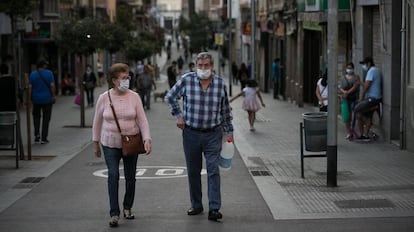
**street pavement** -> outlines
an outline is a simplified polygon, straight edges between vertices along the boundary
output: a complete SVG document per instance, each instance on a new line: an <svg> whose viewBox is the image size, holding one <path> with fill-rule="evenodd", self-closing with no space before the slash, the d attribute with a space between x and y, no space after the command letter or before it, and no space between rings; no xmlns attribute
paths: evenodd
<svg viewBox="0 0 414 232"><path fill-rule="evenodd" d="M338 187L326 187L326 158L305 158L305 179L300 176L300 136L299 123L304 121L301 114L318 111L315 107L307 105L301 109L289 101L274 100L271 93L262 93L266 107L257 113L256 132L250 132L246 114L241 108L241 97L232 103L235 131L236 152L231 171L222 171L223 219L221 223L207 221L207 213L197 216L186 216L186 210L190 206L180 130L176 128L174 118L169 114L167 104L158 99L147 112L153 139L153 154L139 157L135 203L133 209L137 217L134 221L121 220L119 229L123 231L309 231L414 231L414 154L380 140L369 143L358 143L345 140L345 133L342 123L338 119ZM109 208L106 185L106 167L103 159L93 157L91 142L91 127L94 108L87 108L85 112L85 127L80 127L80 109L73 102L74 96L59 96L53 111L50 133L50 143L45 145L34 144L32 148L33 160L21 160L19 169L14 168L13 151L0 151L0 231L108 231ZM166 57L164 53L156 58L162 74L157 83L157 93L169 88L166 80ZM22 125L26 125L26 111L21 111ZM106 90L105 86L96 88L95 96ZM233 85L233 94L237 94L241 86ZM173 59L177 58L181 51L174 50ZM206 175L202 182L206 193ZM123 195L122 179L119 196ZM207 209L207 199L204 193L204 204ZM222 74L227 78L227 69ZM22 136L26 148L26 137Z"/></svg>

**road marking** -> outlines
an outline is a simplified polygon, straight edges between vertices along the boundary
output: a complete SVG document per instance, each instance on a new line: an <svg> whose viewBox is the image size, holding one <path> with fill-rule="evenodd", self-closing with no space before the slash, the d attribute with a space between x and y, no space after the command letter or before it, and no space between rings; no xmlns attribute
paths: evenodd
<svg viewBox="0 0 414 232"><path fill-rule="evenodd" d="M136 170L136 179L158 179L177 178L186 177L187 175L187 171L186 167L178 166L138 166ZM93 175L99 177L107 178L108 176L108 169L102 169L94 172ZM206 169L202 169L201 174L201 175L205 175L207 173ZM123 172L120 172L120 179L125 179ZM120 167L119 170L123 170L123 167Z"/></svg>

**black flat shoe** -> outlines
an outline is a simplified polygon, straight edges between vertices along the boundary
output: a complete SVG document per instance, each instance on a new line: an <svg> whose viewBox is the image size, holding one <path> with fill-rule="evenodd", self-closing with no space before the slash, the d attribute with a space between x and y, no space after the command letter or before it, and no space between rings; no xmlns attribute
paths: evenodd
<svg viewBox="0 0 414 232"><path fill-rule="evenodd" d="M217 210L211 210L210 212L209 210L208 220L217 221L218 219L222 219L223 215Z"/></svg>
<svg viewBox="0 0 414 232"><path fill-rule="evenodd" d="M109 222L109 226L112 227L117 227L118 225L119 220L119 216L112 216L110 221Z"/></svg>
<svg viewBox="0 0 414 232"><path fill-rule="evenodd" d="M135 217L131 212L131 210L126 210L122 211L124 212L124 218L130 220L135 219Z"/></svg>
<svg viewBox="0 0 414 232"><path fill-rule="evenodd" d="M187 212L187 214L191 216L193 215L197 215L203 212L203 207L197 208L192 208L194 207L190 208Z"/></svg>

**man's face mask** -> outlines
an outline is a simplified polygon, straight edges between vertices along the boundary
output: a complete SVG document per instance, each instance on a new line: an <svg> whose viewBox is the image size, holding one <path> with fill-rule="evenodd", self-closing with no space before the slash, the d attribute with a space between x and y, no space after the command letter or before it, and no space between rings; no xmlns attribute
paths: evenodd
<svg viewBox="0 0 414 232"><path fill-rule="evenodd" d="M362 68L364 71L368 71L368 67L365 63L363 66L362 64Z"/></svg>
<svg viewBox="0 0 414 232"><path fill-rule="evenodd" d="M211 75L211 70L209 69L197 69L197 75L199 78L205 80L203 79L208 79Z"/></svg>

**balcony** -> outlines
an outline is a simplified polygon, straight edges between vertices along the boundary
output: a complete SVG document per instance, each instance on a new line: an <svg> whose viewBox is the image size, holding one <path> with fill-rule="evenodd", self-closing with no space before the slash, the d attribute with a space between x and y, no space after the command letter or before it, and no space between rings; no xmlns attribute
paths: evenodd
<svg viewBox="0 0 414 232"><path fill-rule="evenodd" d="M302 13L303 12L309 12L322 11L326 11L328 8L328 0L299 0L297 1L298 7L298 11ZM338 0L338 9L341 10L349 10L350 8L349 0Z"/></svg>

